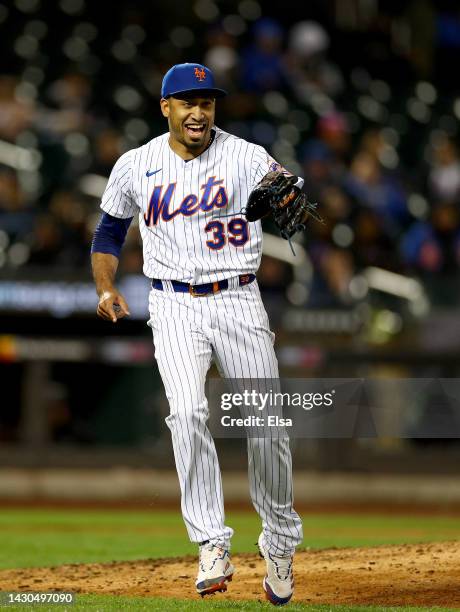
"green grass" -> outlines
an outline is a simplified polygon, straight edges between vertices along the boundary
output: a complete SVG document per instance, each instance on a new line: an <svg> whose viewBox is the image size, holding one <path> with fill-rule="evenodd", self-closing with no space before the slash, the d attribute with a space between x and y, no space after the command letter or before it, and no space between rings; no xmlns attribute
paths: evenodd
<svg viewBox="0 0 460 612"><path fill-rule="evenodd" d="M49 510L0 510L0 568L27 567L86 562L103 562L113 560L130 560L153 557L166 557L196 553L196 547L189 542L182 519L178 512L142 512L95 510Z"/></svg>
<svg viewBox="0 0 460 612"><path fill-rule="evenodd" d="M275 608L267 602L236 602L212 600L208 599L202 600L185 600L165 598L113 597L98 595L78 595L75 604L66 608L56 605L51 608L46 606L28 607L13 607L9 609L35 612L39 610L43 612L70 612L83 611L89 609L95 612L117 612L122 610L176 612L205 612L211 610L255 612L274 612ZM455 610L447 608L394 607L306 605L292 603L283 608L287 612L456 612Z"/></svg>
<svg viewBox="0 0 460 612"><path fill-rule="evenodd" d="M181 516L178 512L83 510L0 510L0 568L9 568L56 565L66 563L99 562L196 554L196 546L189 542ZM321 515L313 514L304 516L304 546L315 548L359 546L450 540L460 539L460 517L436 516L358 515ZM236 530L232 543L232 552L256 551L255 545L260 529L259 519L254 512L231 512L226 522Z"/></svg>
<svg viewBox="0 0 460 612"><path fill-rule="evenodd" d="M0 569L56 565L67 563L100 562L196 554L196 546L188 541L182 518L178 512L99 510L0 509ZM460 540L460 517L446 516L374 515L349 514L335 515L307 514L304 518L304 546L315 548L357 546L450 540ZM77 594L77 603L67 608L62 606L10 607L11 610L87 610L109 612L121 610L161 610L165 612L176 610L198 611L211 610L247 610L251 612L274 610L270 604L255 602L230 602L211 599L186 601L160 598L122 597ZM230 512L226 522L235 529L232 547L233 552L256 551L255 543L260 529L259 519L254 512ZM409 612L433 610L447 612L449 608L441 608L328 606L292 604L285 609L291 611L303 610L309 612Z"/></svg>

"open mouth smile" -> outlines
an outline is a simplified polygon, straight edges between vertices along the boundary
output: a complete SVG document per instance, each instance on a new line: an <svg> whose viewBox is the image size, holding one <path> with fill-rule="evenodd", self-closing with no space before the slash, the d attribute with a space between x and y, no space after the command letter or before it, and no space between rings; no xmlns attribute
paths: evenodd
<svg viewBox="0 0 460 612"><path fill-rule="evenodd" d="M185 124L185 129L188 135L192 137L198 137L203 136L205 132L206 126L205 124L189 123L191 124Z"/></svg>

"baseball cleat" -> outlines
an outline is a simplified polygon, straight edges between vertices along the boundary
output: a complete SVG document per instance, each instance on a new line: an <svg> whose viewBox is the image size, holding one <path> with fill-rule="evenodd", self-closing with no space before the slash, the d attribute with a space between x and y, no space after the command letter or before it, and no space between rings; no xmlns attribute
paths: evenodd
<svg viewBox="0 0 460 612"><path fill-rule="evenodd" d="M293 594L294 582L292 567L293 561L293 555L282 557L273 556L269 553L267 544L263 533L261 533L258 540L258 545L260 556L266 561L267 573L263 580L263 587L268 601L275 605L283 605L289 602Z"/></svg>
<svg viewBox="0 0 460 612"><path fill-rule="evenodd" d="M202 596L214 593L219 591L224 593L227 589L227 582L231 582L234 571L234 568L230 561L229 550L215 546L210 543L200 545L199 552L199 565L198 574L196 582L196 591Z"/></svg>

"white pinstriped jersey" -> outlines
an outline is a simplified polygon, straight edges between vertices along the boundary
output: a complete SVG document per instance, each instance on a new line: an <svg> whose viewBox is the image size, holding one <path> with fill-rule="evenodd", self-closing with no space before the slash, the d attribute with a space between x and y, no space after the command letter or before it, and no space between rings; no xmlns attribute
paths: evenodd
<svg viewBox="0 0 460 612"><path fill-rule="evenodd" d="M188 161L184 160L169 147L169 132L157 137L140 147L129 151L118 159L111 173L101 204L102 210L117 218L129 218L138 213L143 246L144 263L143 272L147 277L168 280L178 280L194 284L212 282L246 273L255 273L260 263L262 244L262 231L260 221L249 223L241 213L253 188L270 170L281 168L263 148L214 127L215 135L213 142L200 156Z"/></svg>

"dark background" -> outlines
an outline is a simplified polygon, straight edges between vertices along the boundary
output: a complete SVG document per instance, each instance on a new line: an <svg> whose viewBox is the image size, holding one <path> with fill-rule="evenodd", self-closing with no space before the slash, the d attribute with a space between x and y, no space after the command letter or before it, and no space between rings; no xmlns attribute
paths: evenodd
<svg viewBox="0 0 460 612"><path fill-rule="evenodd" d="M0 5L1 57L0 66L0 354L3 392L0 409L0 442L9 463L46 461L46 448L114 448L129 451L122 461L151 461L151 452L170 460L159 442L164 434L165 399L153 359L150 331L146 326L148 281L141 276L142 254L137 227L131 227L120 264L120 279L129 282L133 316L115 326L95 319L96 296L91 285L89 252L101 191L118 155L167 130L158 108L162 74L175 62L196 61L209 65L230 95L218 105L216 125L266 147L276 159L304 178L306 194L319 204L326 225L311 224L299 240L307 255L305 264L291 266L280 249L264 257L258 277L277 338L278 355L284 376L313 377L395 377L457 377L459 366L460 161L458 152L460 17L456 2L361 2L354 0L270 3L222 1L110 3L106 2L18 0ZM354 458L363 452L379 466L403 465L448 470L454 441L430 441L431 454L420 464L420 442L405 439L389 449L377 440L363 450L360 442L300 456L305 464L363 469L363 463ZM268 222L265 230L276 234Z"/></svg>

